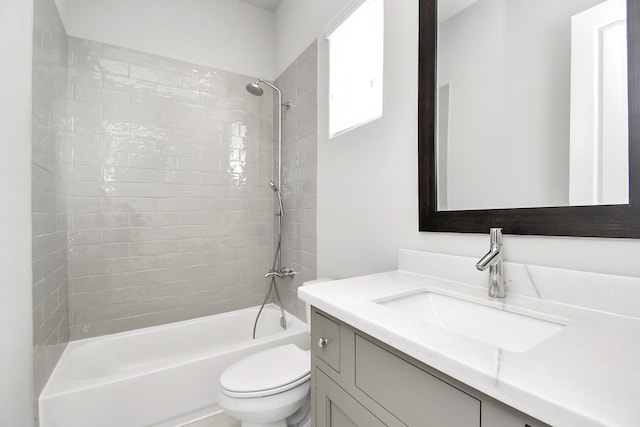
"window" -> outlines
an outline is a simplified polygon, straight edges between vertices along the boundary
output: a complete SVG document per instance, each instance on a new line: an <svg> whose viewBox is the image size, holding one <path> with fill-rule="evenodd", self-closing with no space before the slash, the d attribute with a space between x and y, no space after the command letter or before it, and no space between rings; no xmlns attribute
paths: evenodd
<svg viewBox="0 0 640 427"><path fill-rule="evenodd" d="M378 118L382 117L383 83L384 6L383 0L366 0L328 36L329 44L329 130L332 137Z"/></svg>

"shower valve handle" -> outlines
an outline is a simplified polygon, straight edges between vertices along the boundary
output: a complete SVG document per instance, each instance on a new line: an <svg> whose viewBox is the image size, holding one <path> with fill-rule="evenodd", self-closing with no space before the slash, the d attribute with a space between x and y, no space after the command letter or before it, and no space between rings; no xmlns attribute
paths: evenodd
<svg viewBox="0 0 640 427"><path fill-rule="evenodd" d="M298 274L299 273L292 268L283 268L279 271L282 275L282 277L293 277L293 276Z"/></svg>

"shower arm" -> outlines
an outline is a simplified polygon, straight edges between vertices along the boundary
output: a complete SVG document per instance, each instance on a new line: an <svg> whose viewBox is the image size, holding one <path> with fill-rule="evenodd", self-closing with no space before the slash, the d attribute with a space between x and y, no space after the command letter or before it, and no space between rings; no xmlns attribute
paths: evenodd
<svg viewBox="0 0 640 427"><path fill-rule="evenodd" d="M282 145L282 113L281 109L282 105L282 93L280 89L272 83L266 80L262 79L258 79L255 84L263 83L270 87L277 93L278 99L277 106L278 104L278 112L277 129L278 157L277 180L277 186L280 190L282 187Z"/></svg>

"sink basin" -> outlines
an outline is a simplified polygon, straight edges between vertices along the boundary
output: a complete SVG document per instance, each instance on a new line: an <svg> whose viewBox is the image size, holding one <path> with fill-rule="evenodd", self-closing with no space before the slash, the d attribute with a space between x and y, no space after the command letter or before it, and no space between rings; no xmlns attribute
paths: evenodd
<svg viewBox="0 0 640 427"><path fill-rule="evenodd" d="M497 307L428 291L408 295L386 298L375 302L404 316L438 326L466 337L513 352L524 352L536 346L562 330L566 325L561 323L539 318L532 315L510 311Z"/></svg>

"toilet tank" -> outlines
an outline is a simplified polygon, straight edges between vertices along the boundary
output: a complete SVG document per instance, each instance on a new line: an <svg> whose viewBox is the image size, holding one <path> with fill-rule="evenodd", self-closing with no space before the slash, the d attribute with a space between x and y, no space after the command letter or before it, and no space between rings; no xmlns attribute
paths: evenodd
<svg viewBox="0 0 640 427"><path fill-rule="evenodd" d="M303 286L311 285L320 283L333 281L333 279L323 278L319 278L321 279L317 279L304 282L302 285ZM305 303L306 315L306 322L308 327L310 328L311 314L310 307L309 303Z"/></svg>

